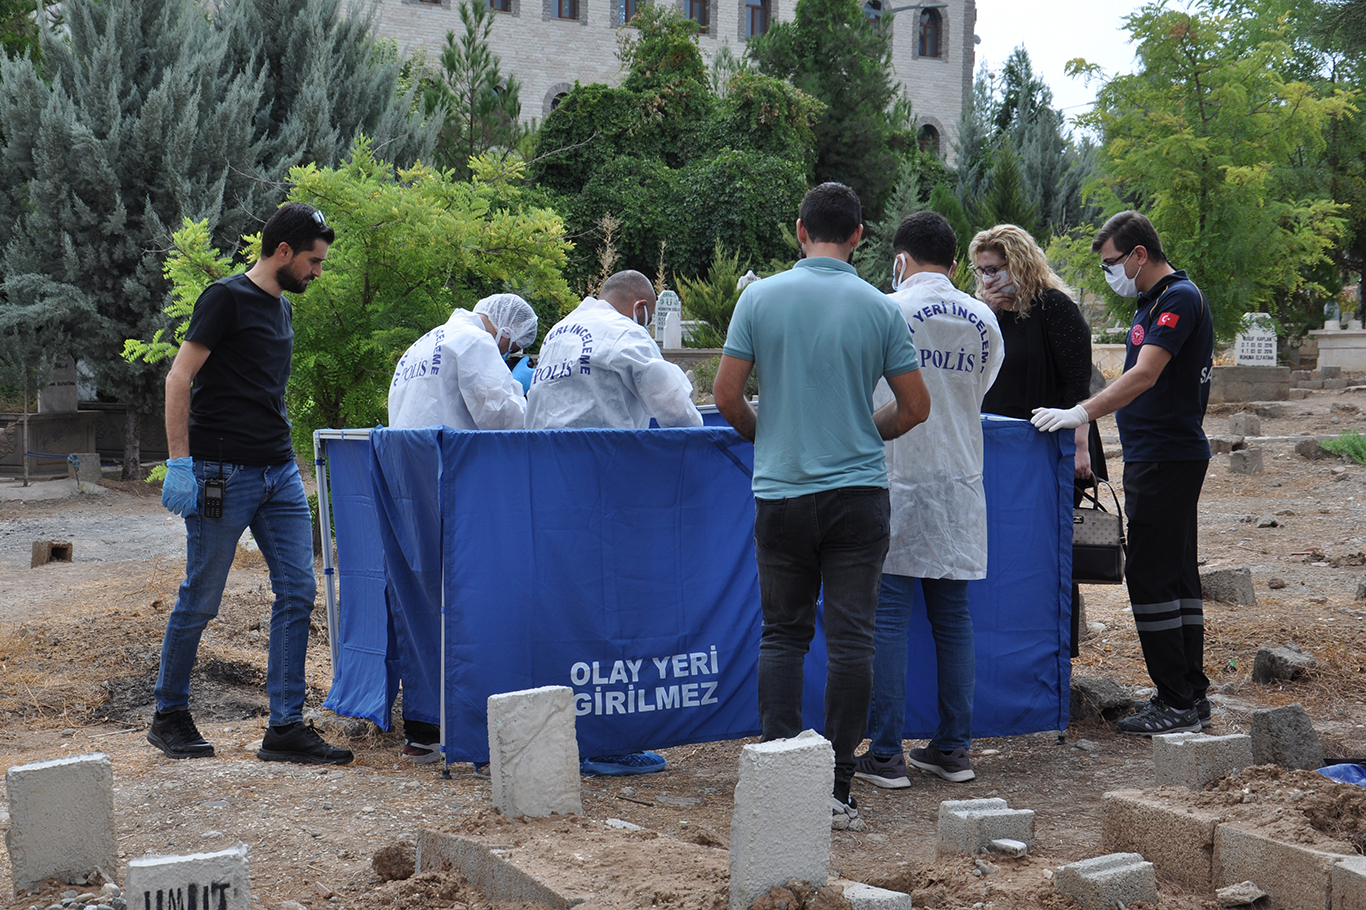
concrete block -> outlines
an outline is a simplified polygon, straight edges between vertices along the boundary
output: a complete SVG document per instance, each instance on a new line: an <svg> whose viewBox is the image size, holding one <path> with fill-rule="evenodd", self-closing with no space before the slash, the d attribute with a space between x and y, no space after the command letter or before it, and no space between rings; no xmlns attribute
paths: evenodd
<svg viewBox="0 0 1366 910"><path fill-rule="evenodd" d="M1270 366L1235 365L1214 367L1211 379L1209 403L1213 405L1236 402L1265 401L1278 401L1286 398L1292 382L1290 370L1286 367Z"/></svg>
<svg viewBox="0 0 1366 910"><path fill-rule="evenodd" d="M1243 412L1232 415L1229 419L1229 434L1237 436L1261 436L1260 418L1254 413Z"/></svg>
<svg viewBox="0 0 1366 910"><path fill-rule="evenodd" d="M1229 458L1229 469L1231 473L1245 475L1259 474L1264 472L1261 447L1250 447L1242 450L1231 452Z"/></svg>
<svg viewBox="0 0 1366 910"><path fill-rule="evenodd" d="M97 482L102 478L99 455L95 452L87 453L73 453L67 456L68 472L68 477L77 480L79 484Z"/></svg>
<svg viewBox="0 0 1366 910"><path fill-rule="evenodd" d="M1071 682L1069 715L1073 723L1089 721L1112 721L1132 713L1134 702L1130 689L1109 677L1091 678L1073 675Z"/></svg>
<svg viewBox="0 0 1366 910"><path fill-rule="evenodd" d="M1003 838L992 840L988 846L990 852L1013 857L1020 857L1028 854L1028 845L1021 841Z"/></svg>
<svg viewBox="0 0 1366 910"><path fill-rule="evenodd" d="M1359 581L1354 596L1354 601L1361 601L1366 600L1366 581Z"/></svg>
<svg viewBox="0 0 1366 910"><path fill-rule="evenodd" d="M1255 606L1256 600L1250 569L1246 567L1233 567L1205 570L1200 573L1202 600Z"/></svg>
<svg viewBox="0 0 1366 910"><path fill-rule="evenodd" d="M1118 906L1125 907L1139 900L1155 903L1159 901L1154 866L1137 853L1116 853L1085 860L1059 867L1054 878L1055 886L1060 894L1073 897L1087 910L1103 910Z"/></svg>
<svg viewBox="0 0 1366 910"><path fill-rule="evenodd" d="M1329 379L1321 381L1323 390L1342 390L1348 388L1351 380L1345 379Z"/></svg>
<svg viewBox="0 0 1366 910"><path fill-rule="evenodd" d="M1318 370L1319 378L1326 380L1335 380L1341 378L1341 366L1320 366Z"/></svg>
<svg viewBox="0 0 1366 910"><path fill-rule="evenodd" d="M459 870L489 901L544 904L557 910L563 910L583 902L585 897L565 895L504 859L488 848L462 836L423 829L418 834L416 852L416 873L438 871L448 865Z"/></svg>
<svg viewBox="0 0 1366 910"><path fill-rule="evenodd" d="M1299 388L1307 390L1318 390L1323 388L1323 380L1319 379L1313 380L1304 380L1299 383Z"/></svg>
<svg viewBox="0 0 1366 910"><path fill-rule="evenodd" d="M1267 910L1299 910L1330 907L1332 869L1345 856L1276 840L1249 827L1233 823L1220 824L1215 833L1214 865L1216 889L1250 880L1268 893Z"/></svg>
<svg viewBox="0 0 1366 910"><path fill-rule="evenodd" d="M1167 801L1152 797L1140 790L1111 791L1104 794L1101 808L1103 848L1109 851L1139 853L1153 863L1162 874L1194 890L1207 892L1213 889L1213 846L1215 830L1223 816L1201 810L1176 806Z"/></svg>
<svg viewBox="0 0 1366 910"><path fill-rule="evenodd" d="M1300 388L1292 388L1288 390L1288 400L1303 400L1308 398L1309 394L1308 390Z"/></svg>
<svg viewBox="0 0 1366 910"><path fill-rule="evenodd" d="M51 876L69 882L99 867L107 878L116 871L118 850L115 832L112 765L107 755L96 753L42 761L10 767L5 775L9 804L9 824L5 838L10 860L15 893L39 885Z"/></svg>
<svg viewBox="0 0 1366 910"><path fill-rule="evenodd" d="M1366 910L1366 856L1350 856L1339 861L1333 868L1330 876L1332 893L1331 910Z"/></svg>
<svg viewBox="0 0 1366 910"><path fill-rule="evenodd" d="M1259 403L1254 406L1253 411L1260 417L1264 419L1278 419L1282 417L1284 413L1283 406L1277 403Z"/></svg>
<svg viewBox="0 0 1366 910"><path fill-rule="evenodd" d="M1307 381L1311 380L1313 376L1312 371L1306 370L1296 370L1291 373L1291 380L1297 383L1303 381Z"/></svg>
<svg viewBox="0 0 1366 910"><path fill-rule="evenodd" d="M1258 683L1264 683L1276 680L1288 680L1296 678L1315 668L1316 662L1314 657L1293 644L1289 644L1276 648L1259 648L1255 655L1251 681Z"/></svg>
<svg viewBox="0 0 1366 910"><path fill-rule="evenodd" d="M569 687L550 686L490 696L487 703L492 793L495 806L503 815L542 817L554 814L581 814L579 755L576 738L573 692Z"/></svg>
<svg viewBox="0 0 1366 910"><path fill-rule="evenodd" d="M1213 454L1228 454L1245 447L1244 438L1240 436L1230 435L1216 435L1207 437Z"/></svg>
<svg viewBox="0 0 1366 910"><path fill-rule="evenodd" d="M249 863L246 844L213 853L199 853L182 856L153 856L130 860L125 875L124 896L131 908L212 908L216 910L251 910Z"/></svg>
<svg viewBox="0 0 1366 910"><path fill-rule="evenodd" d="M1005 800L997 798L972 800L954 800L941 802L938 817L938 852L943 853L963 853L970 856L988 850L993 840L1002 839L1018 840L1030 846L1035 842L1034 831L1035 813L1031 810L1013 810L1008 808Z"/></svg>
<svg viewBox="0 0 1366 910"><path fill-rule="evenodd" d="M73 544L69 541L35 540L32 544L31 568L40 566L52 562L73 562Z"/></svg>
<svg viewBox="0 0 1366 910"><path fill-rule="evenodd" d="M829 873L831 797L834 780L834 754L830 743L810 729L794 738L747 745L742 749L732 817L729 853L730 888L729 910L747 910L754 899L774 885L796 878L818 887L825 884Z"/></svg>
<svg viewBox="0 0 1366 910"><path fill-rule="evenodd" d="M1220 907L1238 907L1252 905L1269 895L1251 880L1221 888L1216 891L1216 898Z"/></svg>
<svg viewBox="0 0 1366 910"><path fill-rule="evenodd" d="M1259 764L1276 764L1290 769L1317 770L1323 763L1322 745L1307 713L1300 703L1273 708L1253 710L1249 719L1254 763Z"/></svg>
<svg viewBox="0 0 1366 910"><path fill-rule="evenodd" d="M1152 737L1156 781L1158 785L1184 786L1199 789L1208 783L1253 764L1251 737L1245 734L1214 736L1201 733L1180 733Z"/></svg>
<svg viewBox="0 0 1366 910"><path fill-rule="evenodd" d="M843 892L845 899L849 901L854 910L912 910L912 899L910 894L880 888L857 882L845 886Z"/></svg>

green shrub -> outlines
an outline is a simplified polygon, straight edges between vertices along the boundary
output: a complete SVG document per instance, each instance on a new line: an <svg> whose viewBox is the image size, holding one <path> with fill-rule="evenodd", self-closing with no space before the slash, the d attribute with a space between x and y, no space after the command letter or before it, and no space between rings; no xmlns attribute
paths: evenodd
<svg viewBox="0 0 1366 910"><path fill-rule="evenodd" d="M1342 433L1335 439L1328 440L1321 443L1322 448L1334 454L1350 456L1357 464L1366 464L1366 437L1353 429Z"/></svg>

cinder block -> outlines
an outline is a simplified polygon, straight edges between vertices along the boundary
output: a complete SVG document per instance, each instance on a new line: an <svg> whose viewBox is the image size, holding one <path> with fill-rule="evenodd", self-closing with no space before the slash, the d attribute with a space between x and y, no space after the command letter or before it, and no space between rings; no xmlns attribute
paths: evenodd
<svg viewBox="0 0 1366 910"><path fill-rule="evenodd" d="M1320 366L1318 369L1319 376L1324 380L1335 380L1341 377L1341 366Z"/></svg>
<svg viewBox="0 0 1366 910"><path fill-rule="evenodd" d="M1229 419L1229 431L1231 435L1244 437L1261 435L1260 418L1254 413L1243 412L1232 415Z"/></svg>
<svg viewBox="0 0 1366 910"><path fill-rule="evenodd" d="M1330 875L1332 894L1331 910L1366 910L1366 856L1352 856L1343 859L1334 866Z"/></svg>
<svg viewBox="0 0 1366 910"><path fill-rule="evenodd" d="M37 567L52 562L72 562L74 549L71 541L36 540L32 544L31 567Z"/></svg>
<svg viewBox="0 0 1366 910"><path fill-rule="evenodd" d="M1203 600L1255 606L1256 598L1250 569L1246 567L1233 567L1206 570L1199 573Z"/></svg>
<svg viewBox="0 0 1366 910"><path fill-rule="evenodd" d="M487 702L492 794L494 803L500 812L509 817L529 816L542 817L554 814L581 814L579 756L576 738L573 693L569 687L550 686L490 696Z"/></svg>
<svg viewBox="0 0 1366 910"><path fill-rule="evenodd" d="M880 888L857 882L844 886L843 894L855 910L912 910L912 899L910 894Z"/></svg>
<svg viewBox="0 0 1366 910"><path fill-rule="evenodd" d="M1347 388L1350 384L1350 380L1343 378L1338 379L1326 379L1322 381L1322 388L1325 390L1342 390Z"/></svg>
<svg viewBox="0 0 1366 910"><path fill-rule="evenodd" d="M1245 475L1259 474L1264 472L1261 447L1250 447L1245 449L1231 452L1229 458L1229 468L1231 473Z"/></svg>
<svg viewBox="0 0 1366 910"><path fill-rule="evenodd" d="M1245 734L1214 736L1201 733L1178 733L1152 737L1156 784L1162 785L1184 786L1197 789L1232 772L1253 765L1251 737Z"/></svg>
<svg viewBox="0 0 1366 910"><path fill-rule="evenodd" d="M1275 648L1259 648L1255 655L1252 676L1252 682L1264 683L1280 679L1291 680L1316 667L1316 659L1293 643Z"/></svg>
<svg viewBox="0 0 1366 910"><path fill-rule="evenodd" d="M11 767L6 774L10 819L6 837L15 894L54 877L69 882L98 868L108 877L116 870L117 858L111 763L107 755L96 753L42 761Z"/></svg>
<svg viewBox="0 0 1366 910"><path fill-rule="evenodd" d="M1140 789L1105 793L1102 804L1102 826L1103 846L1107 851L1139 853L1154 864L1162 874L1194 890L1208 892L1213 890L1213 847L1215 830L1222 820L1220 815L1195 809L1175 806L1169 802L1149 797Z"/></svg>
<svg viewBox="0 0 1366 910"><path fill-rule="evenodd" d="M793 738L746 745L741 753L732 819L729 852L729 910L747 910L754 899L774 885L796 878L818 887L826 883L829 872L831 796L834 780L834 754L830 743L810 729Z"/></svg>
<svg viewBox="0 0 1366 910"><path fill-rule="evenodd" d="M1291 372L1291 380L1295 382L1308 381L1312 378L1312 371L1306 370L1297 370Z"/></svg>
<svg viewBox="0 0 1366 910"><path fill-rule="evenodd" d="M1033 810L1011 810L1004 799L988 799L943 801L940 805L938 819L938 852L943 853L963 853L970 855L988 851L991 841L999 839L1017 840L1031 846L1035 843L1034 830L1035 814Z"/></svg>
<svg viewBox="0 0 1366 910"><path fill-rule="evenodd" d="M1283 417L1284 409L1280 404L1274 403L1261 403L1254 405L1254 413L1265 419L1277 419Z"/></svg>
<svg viewBox="0 0 1366 910"><path fill-rule="evenodd" d="M125 875L124 897L132 908L192 907L211 908L215 910L251 910L249 863L246 844L240 844L233 848L212 853L200 853L183 856L154 856L130 860Z"/></svg>
<svg viewBox="0 0 1366 910"><path fill-rule="evenodd" d="M552 887L497 855L484 846L462 836L423 829L419 832L416 849L415 872L439 871L446 863L459 870L489 901L525 904L544 904L559 910L584 902L582 897L570 897L555 891Z"/></svg>
<svg viewBox="0 0 1366 910"><path fill-rule="evenodd" d="M1239 435L1217 435L1207 437L1213 454L1229 454L1244 447L1244 438Z"/></svg>
<svg viewBox="0 0 1366 910"><path fill-rule="evenodd" d="M1319 379L1313 380L1302 380L1299 384L1300 389L1312 390L1323 389L1323 380Z"/></svg>
<svg viewBox="0 0 1366 910"><path fill-rule="evenodd" d="M1307 713L1300 703L1272 708L1251 711L1250 730L1254 763L1259 764L1276 764L1290 769L1317 770L1323 763L1322 745Z"/></svg>
<svg viewBox="0 0 1366 910"><path fill-rule="evenodd" d="M102 477L99 457L98 453L92 452L88 453L73 453L67 456L68 478L76 480L80 483L97 483Z"/></svg>
<svg viewBox="0 0 1366 910"><path fill-rule="evenodd" d="M1156 904L1158 896L1154 866L1137 853L1118 853L1093 858L1059 867L1054 878L1056 888L1060 894L1073 897L1087 910L1105 910L1112 907L1129 905L1140 900Z"/></svg>
<svg viewBox="0 0 1366 910"><path fill-rule="evenodd" d="M1288 400L1303 400L1308 398L1309 394L1308 390L1300 388L1292 388L1288 390Z"/></svg>
<svg viewBox="0 0 1366 910"><path fill-rule="evenodd" d="M1251 880L1268 893L1268 910L1300 910L1331 907L1332 868L1346 856L1276 840L1248 827L1233 823L1225 823L1216 828L1214 850L1215 888Z"/></svg>

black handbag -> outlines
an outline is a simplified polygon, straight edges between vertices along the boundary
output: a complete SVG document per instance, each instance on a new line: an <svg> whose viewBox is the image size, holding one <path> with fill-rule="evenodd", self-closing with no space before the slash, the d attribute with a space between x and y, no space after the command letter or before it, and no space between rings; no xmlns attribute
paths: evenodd
<svg viewBox="0 0 1366 910"><path fill-rule="evenodd" d="M1122 512L1117 495L1108 482L1093 478L1092 489L1081 491L1084 499L1081 507L1073 509L1073 549L1072 580L1080 584L1121 584L1124 580L1126 549ZM1113 514L1099 502L1099 484L1104 484L1111 494L1114 506Z"/></svg>

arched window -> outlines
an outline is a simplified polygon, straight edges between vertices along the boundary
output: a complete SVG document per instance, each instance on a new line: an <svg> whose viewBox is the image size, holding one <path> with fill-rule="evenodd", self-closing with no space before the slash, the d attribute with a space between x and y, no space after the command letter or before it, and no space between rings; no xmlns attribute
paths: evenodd
<svg viewBox="0 0 1366 910"><path fill-rule="evenodd" d="M551 110L555 110L567 96L567 92L560 92L553 96L550 102L550 106Z"/></svg>
<svg viewBox="0 0 1366 910"><path fill-rule="evenodd" d="M938 9L922 9L919 21L919 57L941 57L941 37L942 19Z"/></svg>
<svg viewBox="0 0 1366 910"><path fill-rule="evenodd" d="M919 149L923 152L931 153L937 156L940 154L940 135L938 130L932 125L927 124L922 126L918 134L918 143Z"/></svg>
<svg viewBox="0 0 1366 910"><path fill-rule="evenodd" d="M745 12L746 12L745 34L748 39L765 34L768 30L770 9L768 0L746 0Z"/></svg>

